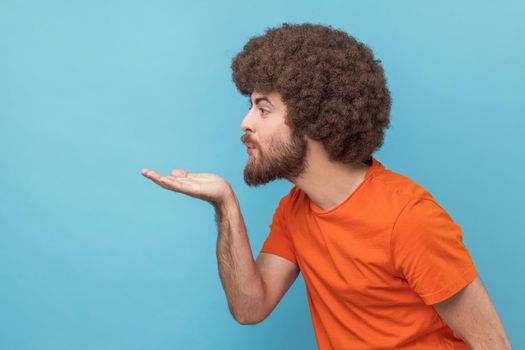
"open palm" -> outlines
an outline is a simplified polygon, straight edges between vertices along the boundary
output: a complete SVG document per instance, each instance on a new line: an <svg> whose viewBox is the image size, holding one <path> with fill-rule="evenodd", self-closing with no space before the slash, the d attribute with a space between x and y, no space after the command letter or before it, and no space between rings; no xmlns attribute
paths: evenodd
<svg viewBox="0 0 525 350"><path fill-rule="evenodd" d="M187 195L207 201L214 205L222 202L232 191L229 183L223 178L217 175L210 173L191 173L185 170L179 169L175 169L171 171L171 175L167 176L162 175L150 169L142 169L141 174L159 185L169 190L182 193Z"/></svg>

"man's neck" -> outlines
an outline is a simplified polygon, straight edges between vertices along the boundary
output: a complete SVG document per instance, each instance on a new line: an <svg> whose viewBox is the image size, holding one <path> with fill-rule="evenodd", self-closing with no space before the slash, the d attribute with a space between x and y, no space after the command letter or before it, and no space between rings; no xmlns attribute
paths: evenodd
<svg viewBox="0 0 525 350"><path fill-rule="evenodd" d="M308 159L308 167L301 177L293 181L302 191L306 193L312 202L318 207L324 211L331 210L340 204L352 194L363 181L367 171L371 165L363 163L353 164L353 165L330 161L322 152L309 152Z"/></svg>

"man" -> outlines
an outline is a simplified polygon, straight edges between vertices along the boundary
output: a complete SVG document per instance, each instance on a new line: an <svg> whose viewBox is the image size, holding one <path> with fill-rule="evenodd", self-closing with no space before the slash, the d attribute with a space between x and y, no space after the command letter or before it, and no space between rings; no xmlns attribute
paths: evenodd
<svg viewBox="0 0 525 350"><path fill-rule="evenodd" d="M270 29L262 36L252 38L232 62L233 80L241 93L250 97L250 108L241 125L249 159L244 171L245 182L253 187L278 179L287 179L295 185L280 201L274 214L269 233L255 262L238 202L229 182L219 176L207 173L191 173L177 168L167 177L144 168L142 174L163 187L210 202L215 208L219 230L217 253L220 276L232 315L240 324L256 324L269 315L301 271L305 281L315 334L319 349L510 349L510 343L495 309L477 274L474 264L463 242L461 229L426 190L408 178L387 169L371 154L383 144L384 129L389 127L390 98L380 61L374 59L370 49L344 32L325 26L309 24L285 25Z"/></svg>

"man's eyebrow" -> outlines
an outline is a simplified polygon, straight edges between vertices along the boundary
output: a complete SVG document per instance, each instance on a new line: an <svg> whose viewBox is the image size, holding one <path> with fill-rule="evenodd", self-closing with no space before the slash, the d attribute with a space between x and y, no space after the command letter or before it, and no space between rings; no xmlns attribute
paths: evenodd
<svg viewBox="0 0 525 350"><path fill-rule="evenodd" d="M262 96L264 97L259 97L255 99L255 104L257 105L259 102L264 101L268 102L272 107L273 105L270 101L266 96ZM250 102L251 104L251 100L250 98Z"/></svg>

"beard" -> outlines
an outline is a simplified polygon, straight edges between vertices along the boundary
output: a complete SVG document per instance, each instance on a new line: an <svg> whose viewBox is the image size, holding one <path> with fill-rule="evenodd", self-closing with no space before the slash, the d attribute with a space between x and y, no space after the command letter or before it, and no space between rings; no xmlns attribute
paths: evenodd
<svg viewBox="0 0 525 350"><path fill-rule="evenodd" d="M286 179L293 182L296 179L306 170L308 164L306 160L307 144L305 140L299 135L293 134L288 142L279 140L271 142L269 148L263 152L258 146L249 158L244 170L244 181L250 186L257 186L265 184L278 179Z"/></svg>

